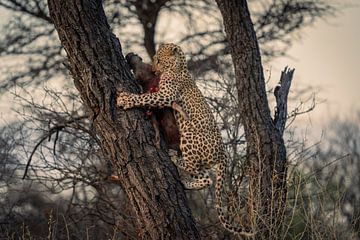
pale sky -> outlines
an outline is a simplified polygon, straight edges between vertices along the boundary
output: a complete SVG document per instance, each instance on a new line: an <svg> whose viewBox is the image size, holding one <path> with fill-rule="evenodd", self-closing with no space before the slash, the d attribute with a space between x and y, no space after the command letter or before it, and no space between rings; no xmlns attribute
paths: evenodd
<svg viewBox="0 0 360 240"><path fill-rule="evenodd" d="M360 110L360 29L359 25L360 21L360 5L354 7L345 9L338 13L336 18L330 18L325 21L319 21L313 26L301 32L302 39L294 44L288 53L293 58L284 58L278 59L271 63L274 80L279 78L279 72L283 66L288 65L296 69L293 83L295 87L313 86L321 89L317 95L322 99L326 99L326 103L320 104L310 115L315 125L325 123L329 116L340 115L350 115L352 111Z"/></svg>
<svg viewBox="0 0 360 240"><path fill-rule="evenodd" d="M292 58L281 58L271 62L270 66L265 66L265 70L271 68L272 75L271 80L271 85L275 84L283 67L287 65L296 69L293 84L294 89L310 86L321 89L317 96L322 99L326 99L326 103L320 104L312 113L304 118L310 120L313 127L318 128L322 128L329 116L342 115L348 115L351 111L360 110L360 67L360 5L357 6L347 8L337 13L337 17L331 17L325 20L318 21L312 26L301 31L301 40L295 42L288 53ZM2 25L9 15L0 10L0 24ZM4 115L8 110L3 101L0 105L0 112ZM352 3L359 3L354 0Z"/></svg>

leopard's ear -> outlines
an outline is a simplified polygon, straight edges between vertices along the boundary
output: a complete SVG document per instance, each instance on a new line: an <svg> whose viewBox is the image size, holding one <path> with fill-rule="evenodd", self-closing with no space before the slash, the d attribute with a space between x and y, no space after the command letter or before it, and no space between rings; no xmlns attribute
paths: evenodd
<svg viewBox="0 0 360 240"><path fill-rule="evenodd" d="M172 43L171 44L171 49L174 54L181 54L182 52L181 48L179 48L181 47Z"/></svg>

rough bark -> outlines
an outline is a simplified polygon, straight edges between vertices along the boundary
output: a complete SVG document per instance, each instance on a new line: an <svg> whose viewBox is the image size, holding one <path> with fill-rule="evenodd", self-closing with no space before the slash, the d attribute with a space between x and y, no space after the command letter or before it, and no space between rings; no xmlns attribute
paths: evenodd
<svg viewBox="0 0 360 240"><path fill-rule="evenodd" d="M287 191L286 186L286 150L282 135L276 127L271 116L266 94L265 89L265 83L258 43L248 8L246 0L228 0L226 1L216 0L223 17L226 35L230 48L235 71L241 120L244 127L247 144L247 153L249 181L249 205L252 210L249 213L250 222L253 223L256 229L258 239L276 239L281 228Z"/></svg>
<svg viewBox="0 0 360 240"><path fill-rule="evenodd" d="M154 141L154 134L149 123L144 120L144 113L138 110L123 111L115 108L115 97L117 89L136 92L137 88L133 83L131 74L122 55L120 42L110 30L100 1L80 0L48 0L50 14L62 44L66 51L69 61L70 71L85 107L92 115L93 125L105 157L111 162L119 178L119 183L127 196L130 204L133 208L139 229L139 238L148 239L198 239L199 235L187 203L184 190L180 183L176 169L171 163L164 149L156 149Z"/></svg>

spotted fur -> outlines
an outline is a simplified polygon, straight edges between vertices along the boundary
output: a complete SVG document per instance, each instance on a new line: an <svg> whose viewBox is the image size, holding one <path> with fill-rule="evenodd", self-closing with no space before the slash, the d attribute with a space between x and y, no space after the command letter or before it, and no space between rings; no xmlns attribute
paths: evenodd
<svg viewBox="0 0 360 240"><path fill-rule="evenodd" d="M188 120L176 111L175 115L180 134L180 148L183 158L179 158L176 153L169 151L172 160L179 168L184 170L190 174L191 180L187 180L183 181L185 188L190 189L201 189L212 184L212 181L209 176L209 171L216 168L216 182L215 191L217 204L216 206L220 220L224 227L230 231L245 236L251 236L252 233L245 232L239 227L235 227L225 218L222 203L222 193L224 189L224 178L226 174L227 157L221 136L210 108L205 99L188 72L187 65L184 53L178 45L170 44L161 44L153 60L153 70L160 76L159 91L152 93L140 95L122 92L118 94L117 104L126 109L136 107L171 107L172 102L177 102L188 115Z"/></svg>

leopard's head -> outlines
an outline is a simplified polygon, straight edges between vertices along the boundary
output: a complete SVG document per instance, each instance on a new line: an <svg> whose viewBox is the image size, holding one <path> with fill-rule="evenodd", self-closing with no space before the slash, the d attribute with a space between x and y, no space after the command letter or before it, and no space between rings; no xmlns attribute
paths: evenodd
<svg viewBox="0 0 360 240"><path fill-rule="evenodd" d="M180 71L180 72L187 69L185 54L179 46L172 43L168 43L164 44L160 44L160 45L153 59L153 70L158 74L160 74L167 70L172 70L177 72Z"/></svg>

